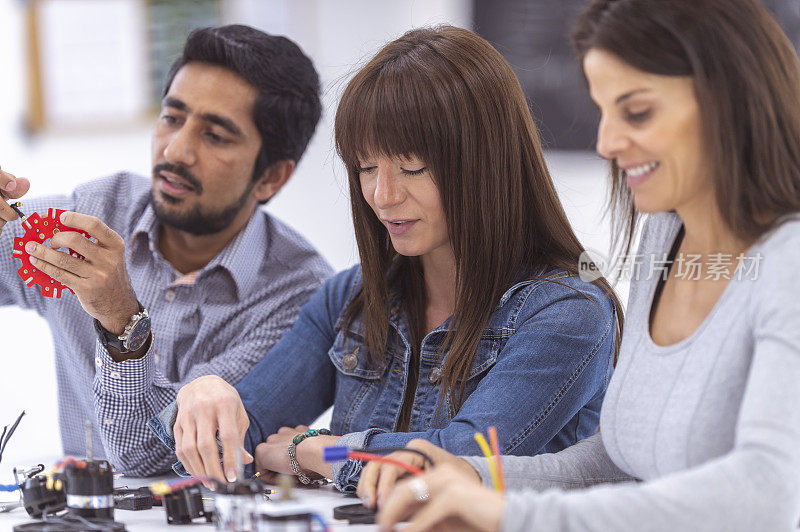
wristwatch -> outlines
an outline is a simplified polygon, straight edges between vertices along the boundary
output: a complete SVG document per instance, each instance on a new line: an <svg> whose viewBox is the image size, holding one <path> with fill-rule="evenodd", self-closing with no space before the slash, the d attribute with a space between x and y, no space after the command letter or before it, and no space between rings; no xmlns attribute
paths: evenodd
<svg viewBox="0 0 800 532"><path fill-rule="evenodd" d="M111 347L121 353L126 353L138 350L142 347L150 335L151 329L151 321L146 309L143 308L140 303L138 313L132 316L121 335L116 335L106 330L96 318L94 321L94 326L97 333L102 344L107 348Z"/></svg>

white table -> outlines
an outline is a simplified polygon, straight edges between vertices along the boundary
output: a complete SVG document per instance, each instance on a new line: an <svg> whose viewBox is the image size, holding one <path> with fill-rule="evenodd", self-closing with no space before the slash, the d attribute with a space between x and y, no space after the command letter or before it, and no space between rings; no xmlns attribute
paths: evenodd
<svg viewBox="0 0 800 532"><path fill-rule="evenodd" d="M359 499L345 496L331 486L326 486L318 489L304 489L300 488L293 490L294 497L297 501L306 505L321 515L332 529L377 530L375 525L348 525L347 521L333 521L333 508L340 505L358 503ZM164 507L153 507L152 509L137 511L115 510L115 520L124 523L128 531L133 532L160 531L171 529L177 532L189 529L197 529L214 530L214 525L199 519L190 525L183 525L167 526L166 515ZM10 531L14 525L32 521L22 507L7 513L0 513L0 531ZM115 486L125 486L132 488L148 485L160 478L130 478L122 476L116 479ZM6 493L0 493L0 501L5 501L13 499L14 495ZM171 479L178 477L162 477Z"/></svg>

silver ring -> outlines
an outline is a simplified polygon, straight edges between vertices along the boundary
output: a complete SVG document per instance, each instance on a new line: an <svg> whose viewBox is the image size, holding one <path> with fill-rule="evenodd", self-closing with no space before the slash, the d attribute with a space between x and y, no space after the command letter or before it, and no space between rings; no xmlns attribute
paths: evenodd
<svg viewBox="0 0 800 532"><path fill-rule="evenodd" d="M430 498L427 484L423 478L419 477L416 477L410 481L408 485L414 495L416 501L422 503L427 502Z"/></svg>

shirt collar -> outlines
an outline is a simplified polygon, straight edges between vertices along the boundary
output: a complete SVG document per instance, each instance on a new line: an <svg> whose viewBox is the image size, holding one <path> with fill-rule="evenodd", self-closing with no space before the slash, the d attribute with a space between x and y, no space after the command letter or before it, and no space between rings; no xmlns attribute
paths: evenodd
<svg viewBox="0 0 800 532"><path fill-rule="evenodd" d="M223 250L198 272L197 280L201 281L204 276L216 270L226 271L235 284L238 298L250 292L257 280L262 258L267 255L269 247L269 235L267 227L267 215L257 208L247 224L228 244ZM141 257L148 250L155 257L161 257L156 247L159 224L151 205L148 204L132 232L130 251L131 260Z"/></svg>

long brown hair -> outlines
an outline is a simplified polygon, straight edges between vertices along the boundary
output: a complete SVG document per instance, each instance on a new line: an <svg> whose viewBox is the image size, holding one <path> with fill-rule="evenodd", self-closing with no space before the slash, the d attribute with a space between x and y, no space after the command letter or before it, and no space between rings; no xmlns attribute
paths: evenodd
<svg viewBox="0 0 800 532"><path fill-rule="evenodd" d="M359 160L378 155L419 157L431 172L439 190L456 264L456 292L454 317L439 355L450 349L442 369L442 400L448 395L451 405L459 405L480 338L502 295L522 273L529 276L538 267L557 267L575 273L583 249L570 226L545 165L539 138L519 82L507 62L489 43L469 30L448 26L412 30L385 46L351 79L342 96L335 119L336 148L348 171L352 212L364 283L347 311L345 323L361 314L366 345L373 366L384 367L392 290L398 293L418 343L425 316L425 289L419 260L397 255L385 230L363 197L359 179ZM614 300L619 341L623 318L621 306L607 282L602 278L596 281Z"/></svg>
<svg viewBox="0 0 800 532"><path fill-rule="evenodd" d="M757 0L593 0L577 20L573 29L572 40L581 63L589 49L596 48L612 53L639 70L659 75L692 77L704 129L704 143L710 157L716 202L723 219L733 233L742 240L753 241L770 229L782 215L800 211L800 64L794 48L777 23ZM612 160L611 167L611 209L617 249L627 255L635 234L638 216L620 170Z"/></svg>

